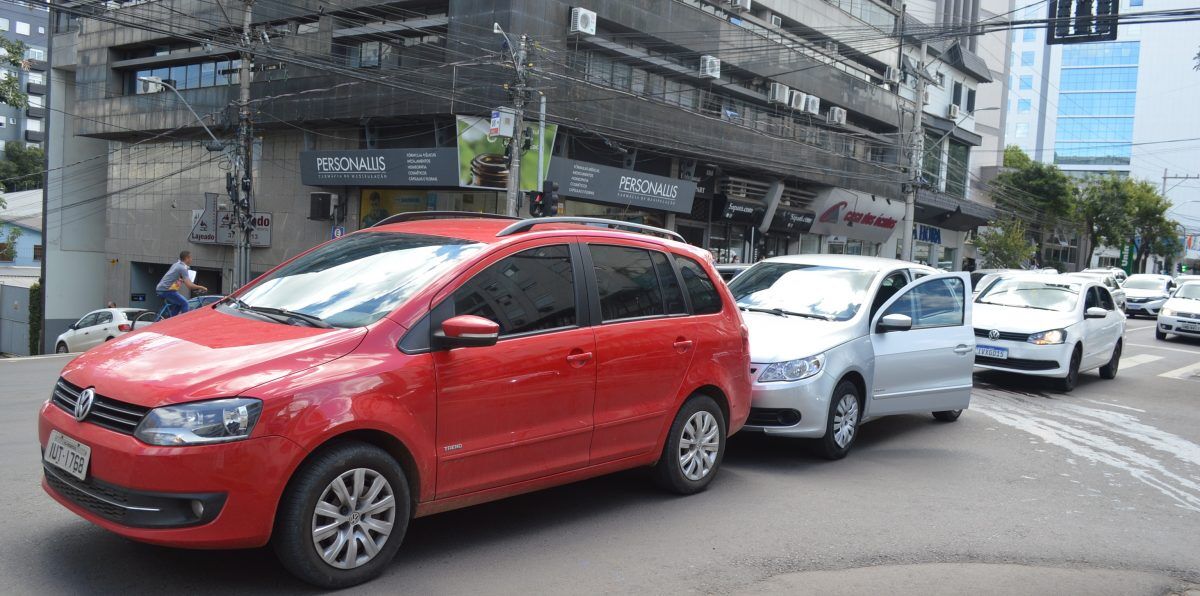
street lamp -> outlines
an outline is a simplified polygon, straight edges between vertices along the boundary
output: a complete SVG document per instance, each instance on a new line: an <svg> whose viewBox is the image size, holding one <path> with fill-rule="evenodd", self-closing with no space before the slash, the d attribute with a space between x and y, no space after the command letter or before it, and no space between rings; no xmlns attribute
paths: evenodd
<svg viewBox="0 0 1200 596"><path fill-rule="evenodd" d="M225 146L211 131L186 99L181 95L176 87L162 80L148 77L137 77L137 80L145 83L143 89L148 90L151 84L160 85L169 89L177 96L192 114L210 137L212 141L205 144L207 150L215 152L224 150Z"/></svg>

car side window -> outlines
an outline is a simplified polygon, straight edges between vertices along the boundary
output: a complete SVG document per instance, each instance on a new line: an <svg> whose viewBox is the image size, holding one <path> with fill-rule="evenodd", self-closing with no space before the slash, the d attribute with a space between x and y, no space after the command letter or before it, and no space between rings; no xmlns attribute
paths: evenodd
<svg viewBox="0 0 1200 596"><path fill-rule="evenodd" d="M961 278L949 277L928 282L909 289L884 312L884 316L892 314L903 314L912 318L912 329L931 328L962 325L964 321L966 288Z"/></svg>
<svg viewBox="0 0 1200 596"><path fill-rule="evenodd" d="M568 245L552 245L526 250L505 258L479 273L454 292L450 298L454 310L452 315L477 315L499 323L501 336L521 334L576 326L577 322L575 285L570 251Z"/></svg>
<svg viewBox="0 0 1200 596"><path fill-rule="evenodd" d="M692 304L693 314L699 315L720 313L722 309L722 301L714 283L699 263L688 257L678 256L676 260L678 264L688 293Z"/></svg>
<svg viewBox="0 0 1200 596"><path fill-rule="evenodd" d="M869 316L873 318L880 308L890 299L894 296L909 282L902 271L896 271L889 275L882 281L873 301Z"/></svg>
<svg viewBox="0 0 1200 596"><path fill-rule="evenodd" d="M652 251L651 255L663 294L667 314L687 314L687 307L679 281L674 268L666 255L660 252Z"/></svg>
<svg viewBox="0 0 1200 596"><path fill-rule="evenodd" d="M1096 287L1095 289L1098 296L1100 306L1106 310L1113 311L1117 309L1110 293L1106 288Z"/></svg>
<svg viewBox="0 0 1200 596"><path fill-rule="evenodd" d="M1098 294L1098 287L1092 286L1086 295L1084 309L1086 310L1090 308L1101 306Z"/></svg>
<svg viewBox="0 0 1200 596"><path fill-rule="evenodd" d="M81 329L89 327L96 325L97 315L95 312L90 314L86 315L82 318L76 323L76 328Z"/></svg>
<svg viewBox="0 0 1200 596"><path fill-rule="evenodd" d="M113 319L112 313L108 312L102 312L96 314L97 318L95 325L101 325L111 323Z"/></svg>
<svg viewBox="0 0 1200 596"><path fill-rule="evenodd" d="M590 249L594 266L603 322L609 322L618 320L665 315L665 310L657 273L648 251L644 249L604 245L591 245Z"/></svg>

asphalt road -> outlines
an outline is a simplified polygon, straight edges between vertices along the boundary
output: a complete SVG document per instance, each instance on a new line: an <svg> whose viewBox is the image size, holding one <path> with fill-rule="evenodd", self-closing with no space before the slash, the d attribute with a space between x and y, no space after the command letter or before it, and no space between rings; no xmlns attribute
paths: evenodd
<svg viewBox="0 0 1200 596"><path fill-rule="evenodd" d="M1121 372L1113 382L1088 373L1076 391L1067 395L1042 390L1040 382L980 373L971 408L956 424L937 423L926 415L883 419L865 426L854 452L841 462L822 462L802 442L735 436L718 479L706 493L681 499L657 492L642 471L629 472L415 521L395 562L384 577L353 592L389 594L698 593L1131 594L1200 593L1200 341L1155 341L1150 320L1131 321ZM116 537L73 516L41 492L35 417L65 359L0 360L0 491L4 503L0 563L5 593L305 593L310 589L290 578L265 550L222 552L181 551L138 544Z"/></svg>

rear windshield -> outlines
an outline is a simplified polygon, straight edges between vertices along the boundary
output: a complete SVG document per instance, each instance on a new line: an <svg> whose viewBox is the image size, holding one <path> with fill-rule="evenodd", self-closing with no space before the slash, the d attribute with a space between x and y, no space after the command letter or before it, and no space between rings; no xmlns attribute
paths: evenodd
<svg viewBox="0 0 1200 596"><path fill-rule="evenodd" d="M481 251L485 245L471 241L437 236L376 232L353 234L320 247L273 272L238 297L247 308L283 309L319 318L333 327L360 327L379 320L458 263Z"/></svg>

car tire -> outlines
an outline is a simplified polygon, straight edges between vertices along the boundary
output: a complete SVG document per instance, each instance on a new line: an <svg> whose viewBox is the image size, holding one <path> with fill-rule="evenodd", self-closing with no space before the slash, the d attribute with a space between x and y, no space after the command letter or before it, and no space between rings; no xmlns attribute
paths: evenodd
<svg viewBox="0 0 1200 596"><path fill-rule="evenodd" d="M1070 392L1077 386L1080 374L1079 369L1081 365L1082 353L1082 347L1077 344L1072 353L1068 369L1067 376L1059 380L1059 389L1063 392Z"/></svg>
<svg viewBox="0 0 1200 596"><path fill-rule="evenodd" d="M114 339L114 337L110 336L109 337L105 337L107 338L103 341L107 342L110 341Z"/></svg>
<svg viewBox="0 0 1200 596"><path fill-rule="evenodd" d="M960 417L963 411L964 410L952 410L933 412L932 415L936 420L943 422L954 422Z"/></svg>
<svg viewBox="0 0 1200 596"><path fill-rule="evenodd" d="M714 399L708 395L698 394L688 399L679 410L670 428L662 454L654 468L655 482L663 489L682 495L694 494L705 490L715 477L722 462L727 440L726 422L722 410Z"/></svg>
<svg viewBox="0 0 1200 596"><path fill-rule="evenodd" d="M1102 379L1110 380L1116 378L1118 371L1120 358L1122 353L1122 342L1118 341L1115 345L1109 361L1099 369L1099 374Z"/></svg>
<svg viewBox="0 0 1200 596"><path fill-rule="evenodd" d="M56 347L55 352L57 354L64 354L69 353L69 349L67 345L63 342L59 342Z"/></svg>
<svg viewBox="0 0 1200 596"><path fill-rule="evenodd" d="M1164 341L1168 338L1168 334L1156 328L1155 336L1157 340Z"/></svg>
<svg viewBox="0 0 1200 596"><path fill-rule="evenodd" d="M325 589L346 588L374 579L386 569L399 548L411 517L411 499L407 479L401 467L392 456L378 447L358 442L344 442L323 450L304 463L289 482L280 503L271 545L283 567L303 581ZM371 556L368 541L376 545L377 552ZM370 497L371 501L364 505L357 500L362 497ZM378 507L385 507L366 516L362 513ZM318 513L318 504L331 516ZM390 492L391 507L384 505ZM379 547L376 541L382 536L383 544ZM325 555L317 551L324 544Z"/></svg>
<svg viewBox="0 0 1200 596"><path fill-rule="evenodd" d="M862 408L862 397L857 386L849 380L842 380L834 390L829 409L825 434L819 441L821 455L830 460L842 459L848 454L858 434Z"/></svg>

